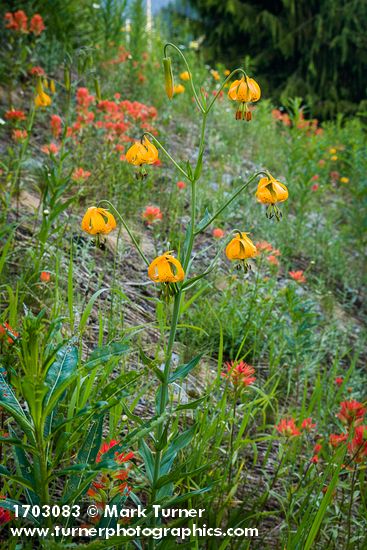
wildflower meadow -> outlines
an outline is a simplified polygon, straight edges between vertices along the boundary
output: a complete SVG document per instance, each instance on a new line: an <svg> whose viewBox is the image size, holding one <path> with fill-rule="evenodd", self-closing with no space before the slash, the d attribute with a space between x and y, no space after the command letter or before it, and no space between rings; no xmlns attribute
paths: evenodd
<svg viewBox="0 0 367 550"><path fill-rule="evenodd" d="M0 13L0 451L0 548L5 550L48 549L193 549L366 550L367 509L366 241L367 211L366 111L363 103L346 109L331 92L326 111L306 86L293 96L289 83L273 94L272 83L285 73L254 58L255 41L235 44L240 56L223 41L210 50L220 25L209 27L206 17L210 2L121 0L52 2L34 1L2 2ZM228 26L231 1L221 16ZM233 3L234 14L243 12Z"/></svg>

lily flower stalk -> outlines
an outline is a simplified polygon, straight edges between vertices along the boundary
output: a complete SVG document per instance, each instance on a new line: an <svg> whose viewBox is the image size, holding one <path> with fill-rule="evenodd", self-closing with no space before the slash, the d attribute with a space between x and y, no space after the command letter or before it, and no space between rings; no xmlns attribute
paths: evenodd
<svg viewBox="0 0 367 550"><path fill-rule="evenodd" d="M180 49L173 44L169 43L164 46L164 87L169 100L173 98L175 87L171 59L166 52L171 47L179 56L185 70L178 74L191 90L198 113L201 118L201 127L197 155L192 155L196 160L195 164L179 162L174 159L157 138L146 131L141 140L134 143L126 153L127 162L140 168L157 162L159 149L167 157L183 180L183 187L187 186L191 188L190 215L187 225L185 235L180 244L176 258L171 251L161 254L152 260L148 260L122 217L113 206L112 209L128 232L141 257L147 266L147 277L154 283L160 286L161 294L166 295L169 324L169 334L164 346L164 363L161 369L154 369L157 379L157 391L155 401L155 414L160 421L152 434L152 442L150 454L151 483L150 504L160 500L161 479L169 474L163 461L167 455L167 448L174 435L169 434L171 415L174 406L170 399L171 383L178 378L184 378L189 373L184 368L178 376L177 370L172 374L172 357L181 314L184 309L182 303L184 293L210 272L225 248L226 257L245 270L249 269L248 261L257 256L257 250L248 233L238 231L227 244L223 243L209 268L200 274L190 278L190 272L195 266L193 254L195 238L214 222L227 207L262 174L256 194L258 200L273 210L269 213L280 217L275 205L288 199L288 189L277 180L265 172L256 173L239 187L213 214L206 212L204 216L199 217L197 196L197 189L205 160L205 143L207 118L222 89L240 72L241 77L230 85L228 95L230 99L238 103L236 119L251 120L250 104L258 101L261 96L260 87L254 79L248 77L242 69L236 69L227 76L210 102L206 102L204 95L199 99L188 62ZM113 223L107 212L87 212L82 224L83 229L89 232L102 233L111 231ZM244 384L249 386L254 380L252 366L239 373ZM162 244L162 250L169 248L167 244ZM158 521L152 517L152 527ZM102 202L111 205L107 200ZM154 213L150 209L149 216Z"/></svg>

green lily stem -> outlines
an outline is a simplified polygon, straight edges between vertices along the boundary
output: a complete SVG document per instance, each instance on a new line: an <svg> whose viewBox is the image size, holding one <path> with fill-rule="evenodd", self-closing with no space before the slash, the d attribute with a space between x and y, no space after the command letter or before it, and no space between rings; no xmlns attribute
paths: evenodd
<svg viewBox="0 0 367 550"><path fill-rule="evenodd" d="M41 496L41 505L50 505L49 483L48 460L47 446L44 439L44 422L42 418L42 406L40 402L36 407L34 412L35 440L38 455L39 473L38 479ZM51 526L52 517L46 518L46 524Z"/></svg>
<svg viewBox="0 0 367 550"><path fill-rule="evenodd" d="M236 73L242 73L246 78L246 72L242 69L238 68L238 69L233 70L223 82L221 86L210 103L206 110L206 114L208 114L212 108L219 95L225 86L232 78Z"/></svg>
<svg viewBox="0 0 367 550"><path fill-rule="evenodd" d="M202 123L198 155L197 162L194 174L194 177L191 181L191 215L188 246L185 255L183 263L183 268L187 276L188 267L191 257L194 241L195 235L196 213L196 183L200 177L200 168L204 151L206 123L207 116L204 112L202 119Z"/></svg>
<svg viewBox="0 0 367 550"><path fill-rule="evenodd" d="M167 57L167 51L168 47L172 47L181 57L183 60L187 70L190 76L190 83L191 87L194 97L196 103L201 113L205 114L205 110L201 103L199 99L193 82L192 75L190 68L186 59L184 55L180 49L172 43L171 44L170 42L165 44L164 49L164 56Z"/></svg>
<svg viewBox="0 0 367 550"><path fill-rule="evenodd" d="M172 157L160 142L149 132L144 132L143 137L148 135L153 142L155 144L160 148L173 164L182 174L189 182L191 180L190 179L188 175L179 165Z"/></svg>
<svg viewBox="0 0 367 550"><path fill-rule="evenodd" d="M110 201L104 199L100 201L99 201L98 205L104 203L108 204L115 214L118 217L133 243L137 250L139 254L147 266L151 265L149 261L143 252L136 239L132 233L130 229L119 212L118 211Z"/></svg>
<svg viewBox="0 0 367 550"><path fill-rule="evenodd" d="M164 379L162 383L159 403L158 408L158 414L159 416L163 414L167 405L168 399L168 388L172 353L179 319L182 293L180 289L175 296L169 339L166 352L166 356L164 370ZM156 486L160 476L161 454L161 450L157 448L154 457L154 465L151 498L151 503L154 503L156 496ZM163 425L159 424L157 428L156 443L158 448L163 432ZM151 540L149 548L154 548L154 542ZM155 525L155 518L153 518L153 525Z"/></svg>
<svg viewBox="0 0 367 550"><path fill-rule="evenodd" d="M64 157L64 153L67 137L67 132L69 125L70 118L71 96L71 89L67 93L65 113L65 122L61 138L61 145L59 157L60 158L58 168L58 177L61 178Z"/></svg>
<svg viewBox="0 0 367 550"><path fill-rule="evenodd" d="M230 205L236 198L254 179L260 175L262 175L267 174L263 171L260 171L256 173L233 194L230 199L223 204L215 213L205 225L195 232L195 236L203 231L218 217L220 213Z"/></svg>
<svg viewBox="0 0 367 550"><path fill-rule="evenodd" d="M175 296L172 316L170 333L166 352L166 356L164 370L164 377L161 388L158 409L159 416L163 414L166 408L169 399L168 392L169 381L172 353L178 324L180 315L180 309L183 290L181 287ZM198 158L195 170L195 176L190 179L186 173L185 176L191 183L191 217L189 229L189 240L183 263L183 268L186 274L190 260L195 236L196 204L196 182L200 176L200 166L204 149L206 122L206 114L203 113L202 125L199 146ZM152 485L151 502L154 503L156 496L156 487L160 474L161 454L160 445L164 427L160 424L157 429L156 443L156 450L154 458L153 480ZM183 171L153 136L151 137L162 149L180 171ZM153 541L150 548L154 548Z"/></svg>
<svg viewBox="0 0 367 550"><path fill-rule="evenodd" d="M19 211L19 207L20 179L21 167L24 155L27 150L34 121L35 115L35 108L36 107L32 106L29 119L27 125L27 135L25 139L22 144L17 164L14 175L13 186L14 191L15 189L16 199L16 211L18 216Z"/></svg>

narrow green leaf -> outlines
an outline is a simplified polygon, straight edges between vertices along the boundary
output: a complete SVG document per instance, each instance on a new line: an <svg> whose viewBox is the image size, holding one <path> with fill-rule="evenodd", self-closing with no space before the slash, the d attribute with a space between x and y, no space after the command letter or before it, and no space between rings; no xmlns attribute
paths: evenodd
<svg viewBox="0 0 367 550"><path fill-rule="evenodd" d="M156 362L148 357L140 347L139 352L139 354L140 358L144 365L153 370L158 379L162 382L164 381L164 375L162 371L160 370L156 364Z"/></svg>
<svg viewBox="0 0 367 550"><path fill-rule="evenodd" d="M200 354L193 359L188 363L178 367L171 375L169 379L170 384L171 383L180 378L182 379L184 378L196 367L203 355L204 354Z"/></svg>
<svg viewBox="0 0 367 550"><path fill-rule="evenodd" d="M206 209L203 217L196 226L195 231L197 232L201 231L202 228L205 227L212 217L212 214L208 211L210 210Z"/></svg>
<svg viewBox="0 0 367 550"><path fill-rule="evenodd" d="M150 482L153 483L154 467L154 462L152 453L150 449L143 439L142 439L139 444L139 452L141 455L143 459L147 476Z"/></svg>
<svg viewBox="0 0 367 550"><path fill-rule="evenodd" d="M9 237L4 246L3 249L0 259L0 276L1 274L3 269L6 261L8 252L12 243L13 237L14 237L14 233L12 232Z"/></svg>
<svg viewBox="0 0 367 550"><path fill-rule="evenodd" d="M103 292L110 291L110 289L108 288L102 288L94 293L88 302L86 306L80 321L79 328L80 334L82 334L84 330L93 307L95 302L97 299Z"/></svg>
<svg viewBox="0 0 367 550"><path fill-rule="evenodd" d="M0 373L0 406L7 410L14 418L18 424L19 424L30 441L30 442L34 442L33 428L26 414L23 410L18 401L11 387L7 383L2 375Z"/></svg>
<svg viewBox="0 0 367 550"><path fill-rule="evenodd" d="M163 456L161 464L160 474L164 475L169 472L178 452L189 444L194 436L196 432L196 425L193 426L173 439L169 445L168 449Z"/></svg>

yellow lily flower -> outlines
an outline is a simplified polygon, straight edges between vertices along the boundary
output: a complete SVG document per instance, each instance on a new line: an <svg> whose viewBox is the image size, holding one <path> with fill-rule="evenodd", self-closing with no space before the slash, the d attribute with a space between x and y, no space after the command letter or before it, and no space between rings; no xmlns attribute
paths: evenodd
<svg viewBox="0 0 367 550"><path fill-rule="evenodd" d="M52 103L51 97L42 90L36 96L34 101L35 103L36 108L43 107L47 107L51 105Z"/></svg>
<svg viewBox="0 0 367 550"><path fill-rule="evenodd" d="M282 214L276 205L276 203L285 202L288 198L288 190L285 185L274 178L270 175L259 180L256 196L260 203L268 205L266 216L270 219L275 216L279 222Z"/></svg>
<svg viewBox="0 0 367 550"><path fill-rule="evenodd" d="M250 233L242 232L237 235L230 241L225 250L226 255L229 260L245 260L252 257L256 256L257 252L256 247L249 237L246 236Z"/></svg>
<svg viewBox="0 0 367 550"><path fill-rule="evenodd" d="M88 208L88 209L82 220L81 224L81 228L85 231L91 235L106 235L112 231L116 226L116 221L114 217L108 210L102 208L94 207L95 206Z"/></svg>
<svg viewBox="0 0 367 550"><path fill-rule="evenodd" d="M144 136L142 142L135 142L129 149L126 154L126 160L131 164L136 166L140 166L144 164L152 164L158 160L158 151L156 147Z"/></svg>
<svg viewBox="0 0 367 550"><path fill-rule="evenodd" d="M173 283L183 281L185 274L181 264L179 260L175 258L168 252L160 256L159 256L152 261L148 268L148 275L150 279L154 282L163 283Z"/></svg>
<svg viewBox="0 0 367 550"><path fill-rule="evenodd" d="M288 190L285 185L274 178L269 174L269 177L265 177L261 178L259 182L256 194L256 199L263 204L271 204L273 205L280 202L283 202L288 199Z"/></svg>
<svg viewBox="0 0 367 550"><path fill-rule="evenodd" d="M256 102L261 98L261 91L259 86L255 80L246 76L241 78L240 80L235 80L231 85L228 94L229 99L236 101L240 104L236 113L236 120L245 120L250 121L252 117L251 113L248 109L247 103Z"/></svg>

